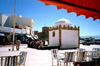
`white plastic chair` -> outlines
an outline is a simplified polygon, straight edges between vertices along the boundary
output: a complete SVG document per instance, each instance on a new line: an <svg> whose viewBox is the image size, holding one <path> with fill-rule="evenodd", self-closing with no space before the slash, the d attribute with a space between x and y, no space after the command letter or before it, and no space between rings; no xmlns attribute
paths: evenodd
<svg viewBox="0 0 100 66"><path fill-rule="evenodd" d="M100 48L93 48L93 52L92 55L93 53L92 57L95 58L99 58L100 56Z"/></svg>
<svg viewBox="0 0 100 66"><path fill-rule="evenodd" d="M20 65L21 61L20 62L21 58L21 55L15 55L13 56L4 56L0 57L0 66L20 66L21 64ZM16 64L19 62L19 65Z"/></svg>
<svg viewBox="0 0 100 66"><path fill-rule="evenodd" d="M64 63L64 66L67 65L65 66L69 65L67 64L74 61L75 59L75 52L65 52L64 57L64 59L60 59L59 62L60 60L60 66L62 66L62 63ZM71 66L70 64L69 66Z"/></svg>
<svg viewBox="0 0 100 66"><path fill-rule="evenodd" d="M57 66L59 65L59 59L65 59L63 58L62 58L61 54L63 53L59 53L58 50L59 49L51 49L52 62L52 66L53 66L54 59L55 60L57 61ZM59 56L59 54L60 54L60 55Z"/></svg>
<svg viewBox="0 0 100 66"><path fill-rule="evenodd" d="M21 66L25 66L26 56L27 56L27 52L23 51L21 52L20 53L21 57L20 62L17 63L17 65L20 65L21 63Z"/></svg>
<svg viewBox="0 0 100 66"><path fill-rule="evenodd" d="M87 61L87 51L77 51L76 56L76 60L72 63L76 66L78 65L79 66L90 66L92 65L87 63L92 61L89 61L91 60ZM86 62L88 65L85 65Z"/></svg>
<svg viewBox="0 0 100 66"><path fill-rule="evenodd" d="M83 52L84 53L85 51L85 61L92 61L92 52L90 51L86 51L85 48L78 48L77 51L81 53Z"/></svg>
<svg viewBox="0 0 100 66"><path fill-rule="evenodd" d="M75 62L85 62L87 57L87 52L85 51L77 51L76 55L76 59Z"/></svg>

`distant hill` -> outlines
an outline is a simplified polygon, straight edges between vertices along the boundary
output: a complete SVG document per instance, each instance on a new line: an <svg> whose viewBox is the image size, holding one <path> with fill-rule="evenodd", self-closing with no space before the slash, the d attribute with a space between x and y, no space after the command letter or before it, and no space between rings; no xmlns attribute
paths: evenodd
<svg viewBox="0 0 100 66"><path fill-rule="evenodd" d="M81 38L85 38L92 37L96 39L100 39L100 36L80 36Z"/></svg>

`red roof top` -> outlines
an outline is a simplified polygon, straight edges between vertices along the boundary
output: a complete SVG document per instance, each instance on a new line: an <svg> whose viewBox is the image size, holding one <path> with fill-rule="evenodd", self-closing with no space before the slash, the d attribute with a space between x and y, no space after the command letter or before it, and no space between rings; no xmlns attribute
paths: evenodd
<svg viewBox="0 0 100 66"><path fill-rule="evenodd" d="M62 8L67 10L68 14L70 12L76 12L78 17L80 15L84 15L87 17L85 18L92 17L93 17L94 21L96 19L100 19L100 0L38 0L45 3L45 5L56 5L57 7L57 9L62 9Z"/></svg>

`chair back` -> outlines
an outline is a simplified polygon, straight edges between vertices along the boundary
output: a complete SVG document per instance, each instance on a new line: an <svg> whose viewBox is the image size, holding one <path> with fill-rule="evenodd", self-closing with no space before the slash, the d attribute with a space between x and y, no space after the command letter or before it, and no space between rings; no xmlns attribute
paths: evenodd
<svg viewBox="0 0 100 66"><path fill-rule="evenodd" d="M91 57L95 58L99 58L100 56L100 48L93 48L93 56Z"/></svg>
<svg viewBox="0 0 100 66"><path fill-rule="evenodd" d="M52 58L53 58L57 59L58 55L58 49L51 49Z"/></svg>
<svg viewBox="0 0 100 66"><path fill-rule="evenodd" d="M18 61L17 65L21 65L20 64L24 66L25 66L26 56L27 56L27 52L23 51L21 52L20 53L21 56L20 63Z"/></svg>
<svg viewBox="0 0 100 66"><path fill-rule="evenodd" d="M79 48L76 50L81 51L85 51L85 49L83 48Z"/></svg>
<svg viewBox="0 0 100 66"><path fill-rule="evenodd" d="M63 61L68 62L73 62L75 58L75 52L65 52L65 60Z"/></svg>
<svg viewBox="0 0 100 66"><path fill-rule="evenodd" d="M84 51L77 51L76 57L76 61L80 62L85 61L86 61L86 57L87 53Z"/></svg>
<svg viewBox="0 0 100 66"><path fill-rule="evenodd" d="M93 48L94 51L100 51L100 48Z"/></svg>
<svg viewBox="0 0 100 66"><path fill-rule="evenodd" d="M18 62L20 63L21 57L21 55L17 55L13 56L4 56L0 57L0 66L17 66L17 61ZM20 64L18 65L19 66L20 66Z"/></svg>

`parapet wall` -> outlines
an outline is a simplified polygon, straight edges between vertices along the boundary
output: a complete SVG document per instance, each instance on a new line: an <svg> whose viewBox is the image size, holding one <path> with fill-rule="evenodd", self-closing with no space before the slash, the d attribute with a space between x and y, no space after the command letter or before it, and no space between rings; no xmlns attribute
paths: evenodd
<svg viewBox="0 0 100 66"><path fill-rule="evenodd" d="M68 24L67 28L64 24L62 28L61 23L59 26L55 27L49 27L49 31L61 29L74 30L79 30L79 25L78 27L74 26L75 27L71 26L70 28Z"/></svg>

